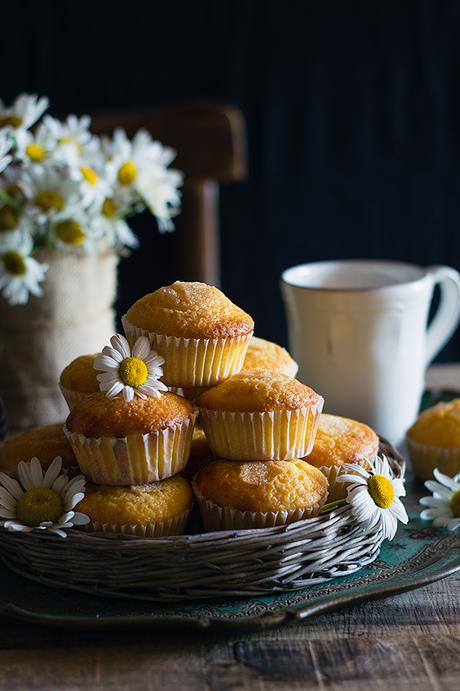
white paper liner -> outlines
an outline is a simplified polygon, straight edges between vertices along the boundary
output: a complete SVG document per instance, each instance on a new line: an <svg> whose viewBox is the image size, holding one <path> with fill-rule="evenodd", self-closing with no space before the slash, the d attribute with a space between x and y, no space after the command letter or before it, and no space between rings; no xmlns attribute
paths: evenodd
<svg viewBox="0 0 460 691"><path fill-rule="evenodd" d="M406 437L406 443L412 468L416 476L423 480L433 479L433 469L438 468L440 472L451 477L460 472L460 448L446 448L426 445L412 440L408 434Z"/></svg>
<svg viewBox="0 0 460 691"><path fill-rule="evenodd" d="M97 438L88 438L81 434L71 432L64 426L64 431L73 449L82 473L94 483L115 486L145 484L168 478L180 472L188 462L193 431L198 411L194 412L181 423L156 432L145 434L138 433L122 438L105 437Z"/></svg>
<svg viewBox="0 0 460 691"><path fill-rule="evenodd" d="M70 411L82 400L88 397L91 394L85 393L77 392L62 386L60 383L59 386L60 390L67 404Z"/></svg>
<svg viewBox="0 0 460 691"><path fill-rule="evenodd" d="M253 332L243 336L211 339L196 339L171 336L150 332L131 324L124 315L121 320L126 337L131 344L140 336L147 336L150 341L152 348L165 358L162 381L169 387L208 387L218 383L239 372L242 368L249 342Z"/></svg>
<svg viewBox="0 0 460 691"><path fill-rule="evenodd" d="M205 529L209 532L223 530L263 528L286 524L316 516L327 498L309 508L268 512L255 512L238 510L231 507L222 507L204 497L198 488L194 478L192 485L198 504Z"/></svg>
<svg viewBox="0 0 460 691"><path fill-rule="evenodd" d="M236 412L215 410L200 408L200 421L204 429L206 438L214 456L232 460L248 461L267 460L290 460L307 456L312 450L324 401L320 396L318 403L295 410L279 410L264 412Z"/></svg>
<svg viewBox="0 0 460 691"><path fill-rule="evenodd" d="M116 524L104 523L97 521L92 521L88 524L84 526L85 531L90 532L104 532L117 533L125 535L135 535L141 537L152 537L171 536L184 534L189 517L191 512L191 508L181 514L168 520L144 525L140 524Z"/></svg>

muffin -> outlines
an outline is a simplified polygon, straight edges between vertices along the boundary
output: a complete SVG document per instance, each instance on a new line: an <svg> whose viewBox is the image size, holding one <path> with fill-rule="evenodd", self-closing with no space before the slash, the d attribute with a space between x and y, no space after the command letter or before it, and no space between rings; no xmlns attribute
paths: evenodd
<svg viewBox="0 0 460 691"><path fill-rule="evenodd" d="M189 459L187 465L181 473L183 477L191 480L199 470L212 460L213 456L204 432L202 428L198 426L194 427Z"/></svg>
<svg viewBox="0 0 460 691"><path fill-rule="evenodd" d="M327 496L328 490L328 481L321 472L306 462L297 459L288 461L244 462L217 460L205 466L194 478L193 486L198 502L204 525L207 530L261 528L289 523L317 515Z"/></svg>
<svg viewBox="0 0 460 691"><path fill-rule="evenodd" d="M416 476L423 480L432 479L433 468L438 468L442 473L451 477L460 471L460 399L456 399L446 403L440 403L422 412L414 424L407 432L406 441L412 467Z"/></svg>
<svg viewBox="0 0 460 691"><path fill-rule="evenodd" d="M65 430L82 472L94 483L117 486L147 483L164 479L177 473L185 467L189 455L193 429L197 414L190 402L172 393L164 393L160 397L136 398L126 403L121 396L110 398L100 392L88 396L74 407L67 419Z"/></svg>
<svg viewBox="0 0 460 691"><path fill-rule="evenodd" d="M139 335L149 336L153 349L165 358L163 381L170 387L203 387L213 385L241 370L249 341L254 329L254 323L251 317L233 303L218 289L203 283L177 281L172 285L161 288L137 301L122 318L123 327L128 340L132 343Z"/></svg>
<svg viewBox="0 0 460 691"><path fill-rule="evenodd" d="M71 411L73 406L89 394L95 393L100 390L97 378L98 373L93 367L95 359L99 354L86 354L78 357L65 367L61 374L59 383L61 391Z"/></svg>
<svg viewBox="0 0 460 691"><path fill-rule="evenodd" d="M71 446L63 431L63 422L50 425L37 427L10 438L0 444L0 470L15 475L20 461L28 462L34 457L38 457L43 469L47 469L53 460L59 455L62 459L63 468L69 468L77 466L77 462Z"/></svg>
<svg viewBox="0 0 460 691"><path fill-rule="evenodd" d="M200 418L208 442L214 456L237 460L283 460L307 456L312 449L319 417L323 404L323 399L309 387L286 375L265 370L237 374L204 392L196 399L200 412Z"/></svg>
<svg viewBox="0 0 460 691"><path fill-rule="evenodd" d="M347 418L326 414L321 414L319 420L316 436L312 451L308 456L308 462L322 471L329 480L329 500L333 501L346 497L346 484L335 482L341 471L341 466L345 463L356 463L362 465L366 464L362 457L372 460L379 450L379 440L377 434L369 427L363 423Z"/></svg>
<svg viewBox="0 0 460 691"><path fill-rule="evenodd" d="M156 483L123 487L87 484L85 497L75 509L88 515L91 520L86 529L92 531L114 532L149 537L178 535L184 532L194 501L194 496L189 482L180 476L175 476Z"/></svg>
<svg viewBox="0 0 460 691"><path fill-rule="evenodd" d="M246 372L258 369L263 369L278 372L294 378L297 373L298 366L285 349L273 342L253 336L250 340L243 366L241 371Z"/></svg>

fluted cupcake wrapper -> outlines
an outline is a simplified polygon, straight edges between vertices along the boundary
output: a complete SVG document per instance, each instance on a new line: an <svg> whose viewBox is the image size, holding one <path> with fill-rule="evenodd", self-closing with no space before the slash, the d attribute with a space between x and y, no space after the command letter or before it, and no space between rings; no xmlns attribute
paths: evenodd
<svg viewBox="0 0 460 691"><path fill-rule="evenodd" d="M446 448L426 445L412 440L407 434L406 439L406 443L412 468L416 476L423 480L433 479L433 469L438 468L440 472L448 476L452 477L460 471L460 448Z"/></svg>
<svg viewBox="0 0 460 691"><path fill-rule="evenodd" d="M157 351L165 360L162 379L168 387L209 387L239 372L242 368L250 338L253 332L245 336L210 339L196 339L171 336L147 331L136 326L129 322L126 317L122 317L122 324L126 336L131 345L139 336L148 336L153 350Z"/></svg>
<svg viewBox="0 0 460 691"><path fill-rule="evenodd" d="M337 478L344 472L342 466L335 465L331 466L314 466L323 473L328 480L329 484L328 502L336 501L347 497L347 483L337 482ZM357 459L354 463L362 467L366 467L366 459ZM347 469L345 473L350 474L351 470ZM372 457L367 460L373 461L373 457ZM307 463L308 459L306 459Z"/></svg>
<svg viewBox="0 0 460 691"><path fill-rule="evenodd" d="M205 529L210 531L263 528L286 524L317 516L326 498L322 501L308 508L265 512L256 512L239 510L231 507L221 507L204 496L197 487L194 480L192 485L198 504Z"/></svg>
<svg viewBox="0 0 460 691"><path fill-rule="evenodd" d="M88 438L81 434L70 432L65 426L64 431L71 445L82 473L95 484L104 484L112 486L123 486L149 483L168 478L178 473L186 466L189 456L193 430L197 415L196 411L181 423L157 432L145 434L138 433L122 438L105 437L97 438Z"/></svg>
<svg viewBox="0 0 460 691"><path fill-rule="evenodd" d="M83 400L91 394L78 392L69 389L59 384L60 390L67 404L70 411L82 400Z"/></svg>
<svg viewBox="0 0 460 691"><path fill-rule="evenodd" d="M125 524L105 523L97 521L92 521L88 524L84 526L85 531L90 532L104 532L117 533L125 535L133 535L141 537L156 537L180 535L184 533L191 512L191 508L177 516L167 520L146 524Z"/></svg>
<svg viewBox="0 0 460 691"><path fill-rule="evenodd" d="M288 460L305 457L312 451L320 415L323 405L323 398L316 404L295 410L279 410L264 412L237 412L200 409L200 419L205 432L207 441L215 457L241 461Z"/></svg>

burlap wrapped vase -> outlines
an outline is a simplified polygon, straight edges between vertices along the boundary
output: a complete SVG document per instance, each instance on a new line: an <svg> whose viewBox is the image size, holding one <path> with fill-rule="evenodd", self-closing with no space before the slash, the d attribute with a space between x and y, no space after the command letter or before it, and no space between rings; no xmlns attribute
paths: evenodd
<svg viewBox="0 0 460 691"><path fill-rule="evenodd" d="M41 297L30 296L28 304L12 306L0 295L0 394L5 404L8 426L11 431L64 420L69 412L58 386L59 377L63 368L78 355L100 351L115 331L113 303L116 295L117 279L117 255L113 252L90 255L81 255L59 252L40 253L39 260L49 266L43 286L43 293Z"/></svg>

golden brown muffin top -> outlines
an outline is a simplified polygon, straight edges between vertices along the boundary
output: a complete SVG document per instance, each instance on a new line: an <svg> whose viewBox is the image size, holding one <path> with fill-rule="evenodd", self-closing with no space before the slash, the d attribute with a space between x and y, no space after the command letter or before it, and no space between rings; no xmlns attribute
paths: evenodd
<svg viewBox="0 0 460 691"><path fill-rule="evenodd" d="M254 323L252 318L233 303L218 288L199 282L185 282L177 281L171 285L161 288L152 293L146 295L135 303L125 315L129 322L146 331L188 338L214 338L235 337L253 333Z"/></svg>
<svg viewBox="0 0 460 691"><path fill-rule="evenodd" d="M412 427L408 430L408 436L413 440L419 443L431 446L446 448L456 448L460 447L460 399L458 398L446 403L442 402L422 412Z"/></svg>
<svg viewBox="0 0 460 691"><path fill-rule="evenodd" d="M246 372L261 369L276 371L291 377L295 377L298 369L298 365L284 348L273 342L256 337L251 337L241 372Z"/></svg>
<svg viewBox="0 0 460 691"><path fill-rule="evenodd" d="M0 470L11 473L16 473L17 467L20 461L29 462L34 456L39 459L43 468L47 469L56 456L62 456L63 467L77 466L77 462L71 447L63 431L63 422L50 425L37 427L10 438L0 445Z"/></svg>
<svg viewBox="0 0 460 691"><path fill-rule="evenodd" d="M103 485L94 485L88 482L84 499L78 504L76 510L87 514L91 520L97 522L124 525L144 525L164 521L178 516L192 507L194 496L189 482L183 477L177 475L162 481L149 484L126 487L114 487Z"/></svg>
<svg viewBox="0 0 460 691"><path fill-rule="evenodd" d="M60 383L63 387L79 393L94 393L99 391L99 383L97 379L98 372L93 368L94 360L100 354L86 354L78 357L65 367L60 376Z"/></svg>
<svg viewBox="0 0 460 691"><path fill-rule="evenodd" d="M305 459L315 467L341 465L345 463L354 463L360 455L371 457L375 455L379 448L379 440L377 435L369 426L351 419L327 414L321 414L312 452Z"/></svg>
<svg viewBox="0 0 460 691"><path fill-rule="evenodd" d="M192 479L195 474L207 463L212 459L213 455L210 449L204 432L202 428L198 426L194 427L191 445L190 455L186 466L181 473L185 477L188 479Z"/></svg>
<svg viewBox="0 0 460 691"><path fill-rule="evenodd" d="M328 493L328 481L320 471L301 459L287 461L245 462L218 460L210 463L200 470L195 479L196 488L208 499L218 505L244 511L259 512L289 510L312 508L315 504L322 503Z"/></svg>
<svg viewBox="0 0 460 691"><path fill-rule="evenodd" d="M252 372L244 372L234 375L223 382L204 391L197 399L197 404L200 408L217 410L247 412L256 411L262 412L279 409L297 409L318 403L320 397L312 389L295 379L281 373L265 370L256 370Z"/></svg>
<svg viewBox="0 0 460 691"><path fill-rule="evenodd" d="M67 429L71 432L78 433L90 438L111 437L121 438L136 433L144 434L161 430L183 422L185 418L191 417L193 410L193 405L185 399L170 392L162 394L158 397L150 397L144 400L137 397L128 403L121 397L108 398L103 392L92 394L78 402L69 415L66 422Z"/></svg>

